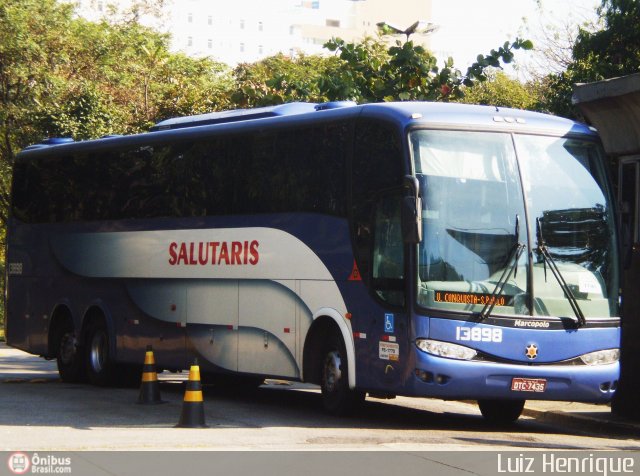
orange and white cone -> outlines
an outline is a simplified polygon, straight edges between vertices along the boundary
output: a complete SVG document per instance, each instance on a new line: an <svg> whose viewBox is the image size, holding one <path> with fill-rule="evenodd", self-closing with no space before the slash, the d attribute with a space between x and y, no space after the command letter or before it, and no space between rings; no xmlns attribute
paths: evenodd
<svg viewBox="0 0 640 476"><path fill-rule="evenodd" d="M182 413L179 422L175 427L186 428L206 428L204 413L204 407L201 380L200 379L200 370L196 359L193 365L190 367L189 376L183 401Z"/></svg>
<svg viewBox="0 0 640 476"><path fill-rule="evenodd" d="M151 345L148 345L146 351L139 396L138 403L145 404L154 404L163 403L160 396L159 384L155 364L155 360Z"/></svg>

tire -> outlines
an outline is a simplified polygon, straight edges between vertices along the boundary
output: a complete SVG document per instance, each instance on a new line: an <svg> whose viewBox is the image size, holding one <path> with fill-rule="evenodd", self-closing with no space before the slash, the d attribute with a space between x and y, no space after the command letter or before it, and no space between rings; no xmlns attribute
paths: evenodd
<svg viewBox="0 0 640 476"><path fill-rule="evenodd" d="M84 361L84 352L76 337L72 326L67 323L55 333L56 357L58 372L62 381L66 383L78 383L86 381Z"/></svg>
<svg viewBox="0 0 640 476"><path fill-rule="evenodd" d="M343 416L352 412L364 399L365 393L358 391L350 390L348 380L348 366L346 349L342 338L334 334L327 341L323 355L321 373L321 387L324 409L329 413L335 415Z"/></svg>
<svg viewBox="0 0 640 476"><path fill-rule="evenodd" d="M487 422L500 425L510 424L516 421L522 413L525 402L525 400L478 400L478 405L483 416Z"/></svg>
<svg viewBox="0 0 640 476"><path fill-rule="evenodd" d="M88 380L91 384L99 386L108 386L114 383L115 366L111 355L109 334L104 321L93 321L89 326L87 330L85 344L85 362Z"/></svg>

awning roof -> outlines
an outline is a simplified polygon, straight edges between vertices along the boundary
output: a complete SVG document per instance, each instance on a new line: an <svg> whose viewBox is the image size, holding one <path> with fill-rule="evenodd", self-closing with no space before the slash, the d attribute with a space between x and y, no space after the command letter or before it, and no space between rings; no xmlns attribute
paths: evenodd
<svg viewBox="0 0 640 476"><path fill-rule="evenodd" d="M580 84L575 85L572 101L591 124L597 128L608 154L618 156L640 154L640 73L592 83Z"/></svg>

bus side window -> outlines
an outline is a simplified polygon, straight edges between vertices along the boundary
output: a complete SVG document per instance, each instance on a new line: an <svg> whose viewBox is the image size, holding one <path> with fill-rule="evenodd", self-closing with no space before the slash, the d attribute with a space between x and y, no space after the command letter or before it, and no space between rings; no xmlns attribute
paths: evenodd
<svg viewBox="0 0 640 476"><path fill-rule="evenodd" d="M387 196L380 199L376 207L374 227L373 262L373 287L377 295L390 304L400 306L404 305L403 279L404 271L404 252L401 222L400 196Z"/></svg>

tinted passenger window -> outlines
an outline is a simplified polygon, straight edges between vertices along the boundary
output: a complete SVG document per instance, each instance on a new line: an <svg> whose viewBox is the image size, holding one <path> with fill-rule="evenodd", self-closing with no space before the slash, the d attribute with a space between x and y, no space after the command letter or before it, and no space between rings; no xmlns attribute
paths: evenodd
<svg viewBox="0 0 640 476"><path fill-rule="evenodd" d="M328 125L321 127L311 127L292 130L282 130L254 136L251 142L251 152L245 156L243 163L243 181L238 184L241 191L236 198L237 213L298 212L324 213L341 216L346 215L345 196L345 178L348 131L347 125Z"/></svg>
<svg viewBox="0 0 640 476"><path fill-rule="evenodd" d="M390 125L380 122L367 120L359 123L356 129L353 164L351 176L353 227L356 260L363 279L370 287L372 275L376 278L381 268L377 267L377 260L372 264L376 213L383 213L377 206L383 196L399 194L402 186L402 178L405 172L403 164L401 143L397 131ZM376 260L383 258L379 255ZM380 232L379 226L376 232Z"/></svg>
<svg viewBox="0 0 640 476"><path fill-rule="evenodd" d="M13 212L15 217L24 222L59 222L138 218L208 216L234 214L309 212L346 216L345 172L349 141L349 125L334 123L301 128L203 138L196 141L166 145L142 146L126 150L110 150L74 155L21 160L15 166L13 192Z"/></svg>

